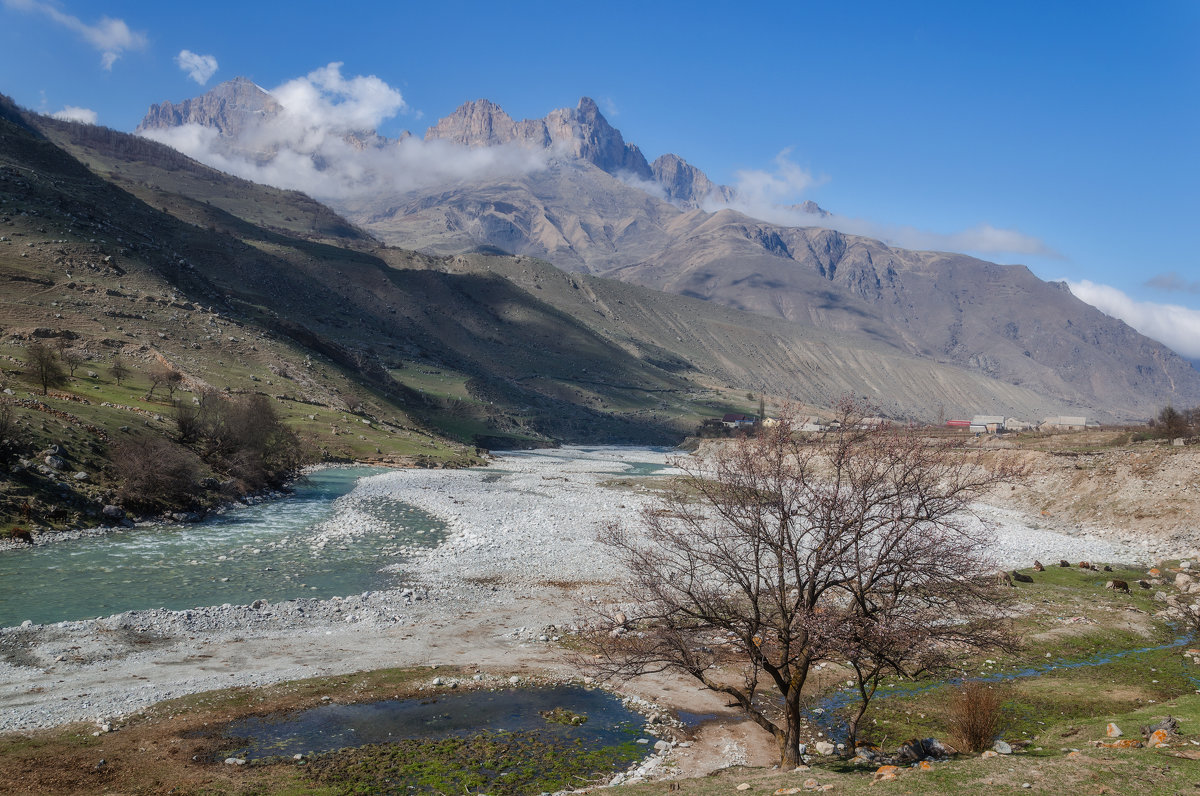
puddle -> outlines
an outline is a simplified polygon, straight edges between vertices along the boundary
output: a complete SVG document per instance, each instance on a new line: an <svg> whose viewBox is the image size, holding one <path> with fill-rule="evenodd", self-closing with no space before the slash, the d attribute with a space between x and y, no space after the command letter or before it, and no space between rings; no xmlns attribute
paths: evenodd
<svg viewBox="0 0 1200 796"><path fill-rule="evenodd" d="M542 740L567 748L599 749L635 743L638 738L651 738L642 733L645 718L624 706L620 699L605 691L574 686L469 691L440 694L435 697L348 704L329 704L293 713L244 719L230 724L221 732L225 737L246 743L230 754L250 760L317 754L344 748L406 740L474 736L483 733L534 733ZM540 714L560 707L587 718L579 725L549 721ZM647 754L653 745L639 746L631 761Z"/></svg>

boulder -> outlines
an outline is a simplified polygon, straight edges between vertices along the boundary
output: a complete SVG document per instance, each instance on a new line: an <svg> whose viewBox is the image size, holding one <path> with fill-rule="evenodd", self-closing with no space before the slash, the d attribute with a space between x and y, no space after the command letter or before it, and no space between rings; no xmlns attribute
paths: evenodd
<svg viewBox="0 0 1200 796"><path fill-rule="evenodd" d="M992 747L995 752L1002 755L1008 755L1012 754L1013 750L1010 744L1001 739L997 739Z"/></svg>
<svg viewBox="0 0 1200 796"><path fill-rule="evenodd" d="M1114 722L1109 722L1106 729L1106 736L1112 738L1123 736L1123 731Z"/></svg>
<svg viewBox="0 0 1200 796"><path fill-rule="evenodd" d="M819 741L812 745L817 755L827 756L833 754L835 750L834 744L826 741Z"/></svg>
<svg viewBox="0 0 1200 796"><path fill-rule="evenodd" d="M125 511L120 507L112 504L103 506L101 513L104 518L110 520L120 520L125 518Z"/></svg>
<svg viewBox="0 0 1200 796"><path fill-rule="evenodd" d="M45 464L54 470L59 471L63 470L66 466L65 460L56 455L47 455L44 459Z"/></svg>
<svg viewBox="0 0 1200 796"><path fill-rule="evenodd" d="M84 482L90 480L90 475L86 472L80 471L75 473L73 477L75 481Z"/></svg>
<svg viewBox="0 0 1200 796"><path fill-rule="evenodd" d="M1176 575L1174 582L1175 588L1186 591L1194 581L1194 577L1182 572Z"/></svg>

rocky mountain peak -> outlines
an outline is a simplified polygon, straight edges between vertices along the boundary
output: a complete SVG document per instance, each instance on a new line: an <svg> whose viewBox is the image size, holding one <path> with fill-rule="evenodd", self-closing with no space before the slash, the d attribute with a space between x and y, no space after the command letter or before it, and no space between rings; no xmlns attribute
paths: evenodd
<svg viewBox="0 0 1200 796"><path fill-rule="evenodd" d="M486 99L480 99L462 104L453 114L438 121L436 125L429 128L425 135L426 140L441 139L468 146L495 146L511 142L515 139L516 125L512 118L498 105Z"/></svg>
<svg viewBox="0 0 1200 796"><path fill-rule="evenodd" d="M237 77L220 84L203 95L177 103L165 102L153 105L138 126L136 132L194 124L215 128L226 138L235 138L259 120L276 114L283 108L271 95L252 81L244 77Z"/></svg>
<svg viewBox="0 0 1200 796"><path fill-rule="evenodd" d="M464 145L485 147L514 143L536 148L553 148L562 150L566 155L583 159L612 174L631 173L643 179L652 179L652 174L644 156L636 146L625 142L621 133L608 122L593 99L584 96L575 109L566 108L553 111L544 118L516 122L496 104L484 99L464 103L451 115L440 120L426 132L425 140L447 140Z"/></svg>

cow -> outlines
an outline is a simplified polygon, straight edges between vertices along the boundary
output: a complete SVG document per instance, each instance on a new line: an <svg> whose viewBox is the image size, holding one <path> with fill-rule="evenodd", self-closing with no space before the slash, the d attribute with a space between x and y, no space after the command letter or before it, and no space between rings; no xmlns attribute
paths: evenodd
<svg viewBox="0 0 1200 796"><path fill-rule="evenodd" d="M1130 591L1129 584L1123 580L1115 579L1107 582L1105 588L1123 592L1129 595Z"/></svg>
<svg viewBox="0 0 1200 796"><path fill-rule="evenodd" d="M996 573L997 585L1001 586L1005 585L1013 587L1014 585L1012 578L1007 571L1000 571Z"/></svg>
<svg viewBox="0 0 1200 796"><path fill-rule="evenodd" d="M1024 583L1033 583L1034 579L1030 576L1021 573L1016 570L1012 570L1012 577L1014 581Z"/></svg>
<svg viewBox="0 0 1200 796"><path fill-rule="evenodd" d="M1039 560L1035 560L1032 567L1034 571L1039 572L1043 572L1045 568Z"/></svg>
<svg viewBox="0 0 1200 796"><path fill-rule="evenodd" d="M1069 561L1065 560L1060 560L1059 566L1062 568L1069 568L1071 565Z"/></svg>

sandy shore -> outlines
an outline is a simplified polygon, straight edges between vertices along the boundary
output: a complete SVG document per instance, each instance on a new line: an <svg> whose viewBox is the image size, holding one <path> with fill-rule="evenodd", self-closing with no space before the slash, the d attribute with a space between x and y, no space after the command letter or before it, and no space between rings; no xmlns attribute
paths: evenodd
<svg viewBox="0 0 1200 796"><path fill-rule="evenodd" d="M567 678L576 674L563 661L553 638L576 621L580 600L609 593L616 571L614 562L595 543L596 532L611 522L630 522L650 498L645 488L603 485L639 466L666 463L670 454L660 449L587 448L502 455L486 470L398 470L364 479L340 506L339 519L319 528L314 543L335 541L339 535L378 531L350 520L356 500L401 499L443 519L451 530L444 544L401 566L397 588L327 600L304 600L179 611L132 611L104 619L0 629L0 731L53 726L72 721L110 722L167 698L214 689L393 666L448 664L473 665L496 674L533 674ZM1148 550L1116 535L1076 537L1038 527L1037 520L1010 509L981 507L980 516L996 533L995 559L1004 567L1027 566L1034 560L1146 561ZM710 743L708 767L744 760L770 763L771 750L760 730L730 720ZM729 714L723 700L682 681L663 678L632 683L628 691L678 709Z"/></svg>

